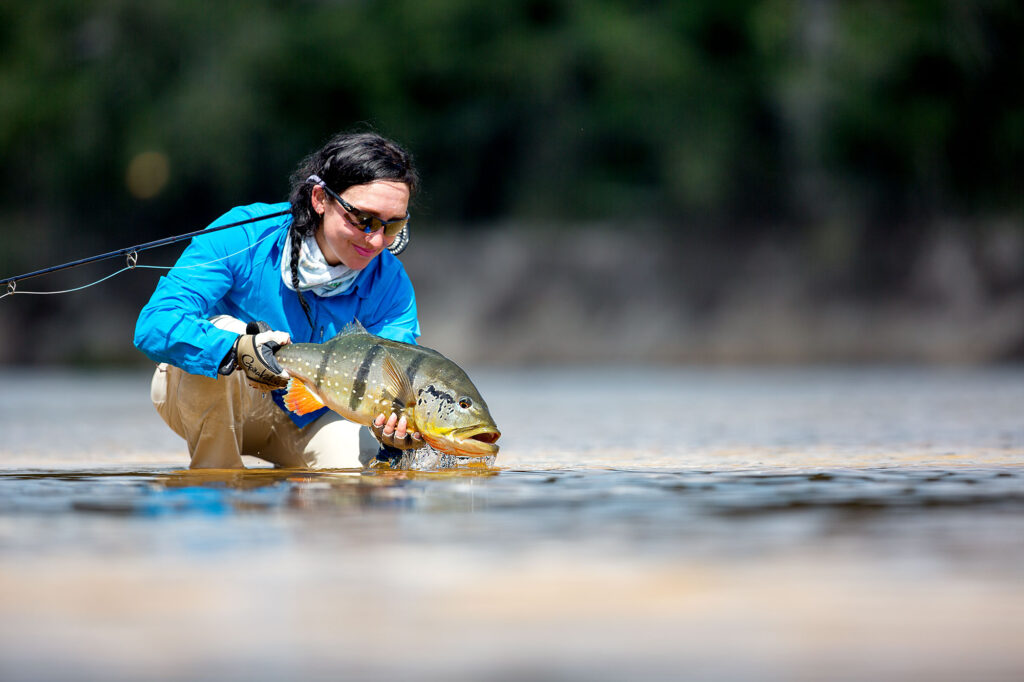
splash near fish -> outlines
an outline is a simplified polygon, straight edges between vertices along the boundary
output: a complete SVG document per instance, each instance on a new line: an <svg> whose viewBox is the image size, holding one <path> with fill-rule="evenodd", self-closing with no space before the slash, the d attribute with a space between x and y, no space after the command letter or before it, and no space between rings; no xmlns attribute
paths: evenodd
<svg viewBox="0 0 1024 682"><path fill-rule="evenodd" d="M421 459L432 462L438 467L451 466L465 457L490 465L497 456L500 433L483 398L464 370L439 352L423 346L393 341L370 334L357 322L352 322L326 343L297 343L284 346L274 356L290 377L284 401L287 408L300 415L307 414L325 406L351 421L368 427L380 413L407 417L409 433L418 431L434 454L422 453L426 448L403 452L402 460L407 466Z"/></svg>

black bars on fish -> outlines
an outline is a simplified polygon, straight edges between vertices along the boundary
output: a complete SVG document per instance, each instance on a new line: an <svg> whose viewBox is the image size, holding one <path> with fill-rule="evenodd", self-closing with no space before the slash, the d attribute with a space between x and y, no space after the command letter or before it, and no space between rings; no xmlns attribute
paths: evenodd
<svg viewBox="0 0 1024 682"><path fill-rule="evenodd" d="M221 225L161 239L58 265L17 276L0 280L0 286L6 285L12 294L19 281L76 267L90 263L117 257L127 258L129 266L133 266L137 252L170 244L200 235L281 216L290 213L290 208L279 212L262 215L228 224Z"/></svg>

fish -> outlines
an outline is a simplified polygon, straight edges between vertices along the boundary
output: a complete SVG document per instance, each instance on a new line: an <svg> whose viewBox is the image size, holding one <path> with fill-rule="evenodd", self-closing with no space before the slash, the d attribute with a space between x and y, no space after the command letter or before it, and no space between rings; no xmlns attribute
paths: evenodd
<svg viewBox="0 0 1024 682"><path fill-rule="evenodd" d="M460 457L493 458L500 448L496 443L501 434L483 398L464 370L440 352L423 346L389 340L369 333L357 320L345 326L335 337L323 343L294 343L283 346L275 353L276 361L290 375L283 401L288 409L299 415L307 414L326 406L346 419L369 427L379 414L396 414L407 418L409 432L419 432L428 446L440 452Z"/></svg>

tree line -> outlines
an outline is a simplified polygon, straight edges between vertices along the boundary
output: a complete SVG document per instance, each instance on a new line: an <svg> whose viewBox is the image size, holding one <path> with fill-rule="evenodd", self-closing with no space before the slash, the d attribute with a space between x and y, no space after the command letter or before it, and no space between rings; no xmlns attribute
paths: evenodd
<svg viewBox="0 0 1024 682"><path fill-rule="evenodd" d="M885 270L878 250L912 249L922 229L946 218L1010 217L1020 229L1024 140L1024 10L1013 0L718 0L711 2L596 0L401 0L200 2L175 0L55 0L39 3L0 1L0 229L8 238L31 233L33 240L8 239L0 255L0 271L14 273L67 251L154 238L199 227L233 204L284 199L288 175L301 157L339 129L372 127L414 150L426 182L415 210L421 223L479 230L496 223L606 223L646 233L669 231L707 240L740 240L766 231Z"/></svg>

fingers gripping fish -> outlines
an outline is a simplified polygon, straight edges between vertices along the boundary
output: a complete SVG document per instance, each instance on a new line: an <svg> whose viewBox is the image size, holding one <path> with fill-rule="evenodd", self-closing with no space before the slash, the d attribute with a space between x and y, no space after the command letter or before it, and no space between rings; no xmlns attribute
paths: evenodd
<svg viewBox="0 0 1024 682"><path fill-rule="evenodd" d="M285 400L286 407L298 414L306 414L326 406L351 421L368 427L379 414L393 413L407 418L409 432L418 431L430 446L445 453L467 457L487 457L497 454L500 434L485 402L465 372L456 364L438 352L422 346L392 341L370 334L357 321L348 325L336 336L323 344L299 343L283 346L274 356L290 377Z"/></svg>

